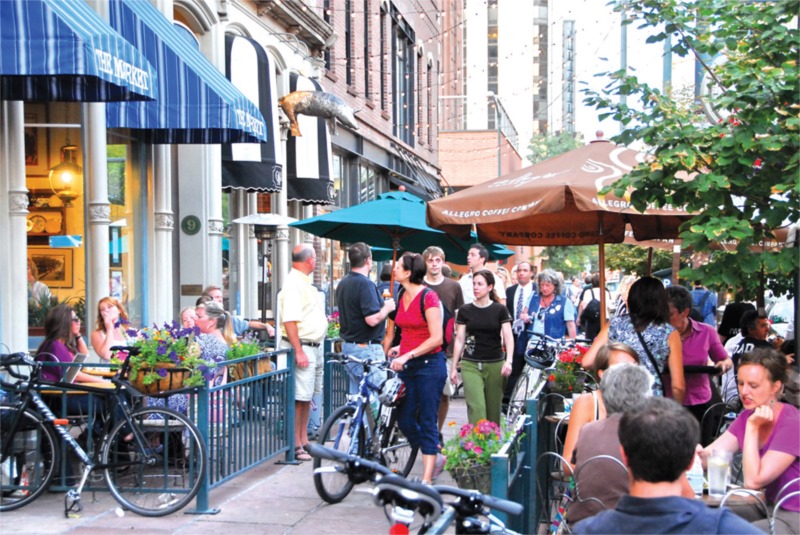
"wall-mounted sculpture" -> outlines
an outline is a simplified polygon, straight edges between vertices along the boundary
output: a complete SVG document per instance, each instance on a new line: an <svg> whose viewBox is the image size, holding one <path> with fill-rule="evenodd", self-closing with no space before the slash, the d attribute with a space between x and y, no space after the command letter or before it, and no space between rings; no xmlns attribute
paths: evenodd
<svg viewBox="0 0 800 535"><path fill-rule="evenodd" d="M294 91L279 99L278 103L290 120L292 136L302 136L296 118L298 114L327 118L332 134L336 134L336 119L342 124L354 129L359 129L354 116L355 111L340 98L333 94L321 91Z"/></svg>

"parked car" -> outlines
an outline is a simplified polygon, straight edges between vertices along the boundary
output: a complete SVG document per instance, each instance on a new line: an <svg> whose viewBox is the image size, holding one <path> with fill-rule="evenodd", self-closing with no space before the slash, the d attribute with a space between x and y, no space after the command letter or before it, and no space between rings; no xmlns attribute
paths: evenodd
<svg viewBox="0 0 800 535"><path fill-rule="evenodd" d="M772 328L777 334L783 338L786 338L788 326L794 314L794 300L790 300L786 301L779 301L773 304L769 311L768 316Z"/></svg>

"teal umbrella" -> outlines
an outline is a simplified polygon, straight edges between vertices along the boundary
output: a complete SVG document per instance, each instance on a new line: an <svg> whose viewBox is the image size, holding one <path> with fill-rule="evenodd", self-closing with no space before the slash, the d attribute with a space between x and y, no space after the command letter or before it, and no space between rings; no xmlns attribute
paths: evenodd
<svg viewBox="0 0 800 535"><path fill-rule="evenodd" d="M387 249L394 259L398 251L408 251L420 253L429 246L437 246L443 249L448 260L457 263L465 263L471 241L460 239L428 226L426 222L426 205L422 199L403 191L392 191L381 195L375 200L307 219L291 223L291 226L320 237L348 243L363 242L373 247ZM503 248L509 253L506 257L512 255L513 251Z"/></svg>

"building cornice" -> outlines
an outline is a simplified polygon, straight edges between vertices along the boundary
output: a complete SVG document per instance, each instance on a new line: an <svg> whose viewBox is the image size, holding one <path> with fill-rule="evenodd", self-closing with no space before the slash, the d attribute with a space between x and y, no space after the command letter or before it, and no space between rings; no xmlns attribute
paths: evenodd
<svg viewBox="0 0 800 535"><path fill-rule="evenodd" d="M289 31L305 42L311 49L328 49L335 41L334 32L332 27L300 0L256 0L257 12L260 17L269 16L283 23Z"/></svg>

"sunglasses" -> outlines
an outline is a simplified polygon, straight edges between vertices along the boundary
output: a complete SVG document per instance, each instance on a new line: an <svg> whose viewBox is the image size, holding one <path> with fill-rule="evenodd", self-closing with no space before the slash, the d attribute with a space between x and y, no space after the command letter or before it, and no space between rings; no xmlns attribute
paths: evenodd
<svg viewBox="0 0 800 535"><path fill-rule="evenodd" d="M81 319L76 317L73 317L71 321L74 323L81 323Z"/></svg>

